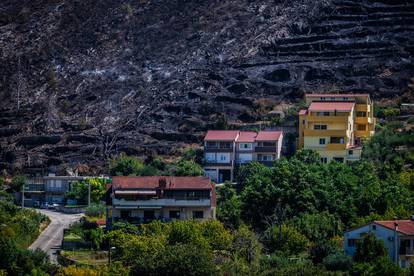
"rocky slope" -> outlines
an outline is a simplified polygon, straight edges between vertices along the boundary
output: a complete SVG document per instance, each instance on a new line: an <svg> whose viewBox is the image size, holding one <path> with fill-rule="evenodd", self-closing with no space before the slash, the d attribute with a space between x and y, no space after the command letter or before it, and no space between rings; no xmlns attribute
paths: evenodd
<svg viewBox="0 0 414 276"><path fill-rule="evenodd" d="M414 52L414 2L407 0L256 0L138 0L134 1L116 0L4 0L0 4L0 130L1 169L16 170L38 167L72 167L78 164L86 164L91 168L99 168L111 156L122 151L132 154L155 152L163 154L170 153L186 144L199 142L201 133L209 126L225 117L231 122L253 122L260 119L269 106L298 102L306 91L328 91L369 92L375 99L395 97L406 92L409 79L414 76L413 56Z"/></svg>

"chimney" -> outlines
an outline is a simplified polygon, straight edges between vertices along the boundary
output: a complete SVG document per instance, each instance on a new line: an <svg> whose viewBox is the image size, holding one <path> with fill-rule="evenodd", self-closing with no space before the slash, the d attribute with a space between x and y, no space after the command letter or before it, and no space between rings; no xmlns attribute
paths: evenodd
<svg viewBox="0 0 414 276"><path fill-rule="evenodd" d="M163 189L166 188L167 182L166 178L164 177L163 177L159 179L159 188Z"/></svg>

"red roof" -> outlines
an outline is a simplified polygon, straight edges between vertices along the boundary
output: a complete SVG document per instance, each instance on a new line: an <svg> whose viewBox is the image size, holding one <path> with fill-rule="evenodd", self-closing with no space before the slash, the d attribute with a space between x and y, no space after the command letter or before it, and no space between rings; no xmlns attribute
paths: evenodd
<svg viewBox="0 0 414 276"><path fill-rule="evenodd" d="M282 134L282 132L280 131L260 131L257 136L256 139L256 141L270 141L279 140L279 139Z"/></svg>
<svg viewBox="0 0 414 276"><path fill-rule="evenodd" d="M365 93L361 93L351 94L352 93L343 94L323 93L314 93L316 94L311 93L307 93L306 95L305 93L305 97L369 97L369 94Z"/></svg>
<svg viewBox="0 0 414 276"><path fill-rule="evenodd" d="M307 110L303 109L299 111L299 115L306 115L307 114Z"/></svg>
<svg viewBox="0 0 414 276"><path fill-rule="evenodd" d="M389 229L394 230L394 223L398 223L398 227L397 231L402 234L407 235L414 235L414 221L410 220L393 220L389 221L374 221L374 223L380 225Z"/></svg>
<svg viewBox="0 0 414 276"><path fill-rule="evenodd" d="M206 141L230 141L234 141L237 137L239 133L239 131L237 130L208 130L208 131L204 139Z"/></svg>
<svg viewBox="0 0 414 276"><path fill-rule="evenodd" d="M185 189L208 190L212 189L212 185L209 177L186 177L164 176L115 176L111 178L114 189L155 189L159 188L167 190L176 189ZM162 187L164 183L165 183L165 187Z"/></svg>
<svg viewBox="0 0 414 276"><path fill-rule="evenodd" d="M240 131L240 133L236 141L239 142L254 142L257 135L257 133L252 131Z"/></svg>
<svg viewBox="0 0 414 276"><path fill-rule="evenodd" d="M307 110L312 111L351 111L355 104L356 103L350 102L312 102Z"/></svg>

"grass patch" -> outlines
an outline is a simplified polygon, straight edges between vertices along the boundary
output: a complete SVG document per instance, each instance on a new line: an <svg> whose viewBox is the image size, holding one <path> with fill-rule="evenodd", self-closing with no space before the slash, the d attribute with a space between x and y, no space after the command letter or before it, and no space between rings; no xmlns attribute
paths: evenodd
<svg viewBox="0 0 414 276"><path fill-rule="evenodd" d="M64 236L64 240L70 242L82 242L83 240L81 236L80 238L80 236L73 233L68 233L68 234Z"/></svg>
<svg viewBox="0 0 414 276"><path fill-rule="evenodd" d="M86 205L66 205L63 207L68 208L84 208L88 206Z"/></svg>
<svg viewBox="0 0 414 276"><path fill-rule="evenodd" d="M108 253L105 251L80 250L75 250L77 251L61 251L61 255L71 260L76 262L76 264L94 266L100 265L104 265L108 263Z"/></svg>

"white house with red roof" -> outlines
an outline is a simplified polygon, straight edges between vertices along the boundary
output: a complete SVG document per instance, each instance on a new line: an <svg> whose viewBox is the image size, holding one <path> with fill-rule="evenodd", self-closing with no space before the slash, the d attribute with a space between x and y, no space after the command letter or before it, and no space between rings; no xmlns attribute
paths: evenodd
<svg viewBox="0 0 414 276"><path fill-rule="evenodd" d="M204 169L205 175L210 177L215 182L220 183L234 180L234 171L237 166L253 161L258 161L270 167L275 160L280 158L283 139L283 133L280 131L261 131L257 132L251 131L227 130L209 130L204 138L205 164Z"/></svg>
<svg viewBox="0 0 414 276"><path fill-rule="evenodd" d="M206 219L215 218L216 198L215 189L214 185L208 177L186 177L164 176L144 176L140 177L126 176L114 176L107 192L107 205L108 211L107 220L107 224L110 228L111 223L121 220L137 224L157 220L168 221L174 219Z"/></svg>
<svg viewBox="0 0 414 276"><path fill-rule="evenodd" d="M414 216L409 220L374 221L368 224L345 232L344 239L344 249L347 255L354 256L357 242L364 237L367 233L373 233L377 239L383 241L384 245L388 252L390 259L397 263L402 267L409 267L411 263L414 263Z"/></svg>

